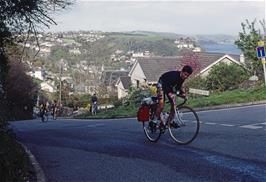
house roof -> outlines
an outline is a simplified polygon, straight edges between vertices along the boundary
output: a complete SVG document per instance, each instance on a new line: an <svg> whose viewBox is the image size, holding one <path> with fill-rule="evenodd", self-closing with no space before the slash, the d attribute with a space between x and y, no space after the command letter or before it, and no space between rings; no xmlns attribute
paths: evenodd
<svg viewBox="0 0 266 182"><path fill-rule="evenodd" d="M136 62L130 72L129 75L131 75L133 70L137 63L139 63L140 67L141 67L146 78L147 82L157 82L160 76L165 72L178 69L179 71L186 63L186 62L182 56L178 56L180 57L146 57L138 58ZM193 54L193 57L198 60L197 61L199 68L198 72L203 70L214 64L222 58L226 56L230 59L234 59L233 62L238 63L239 63L239 55L232 55L221 53L199 52Z"/></svg>
<svg viewBox="0 0 266 182"><path fill-rule="evenodd" d="M181 57L150 57L146 58L140 58L139 57L138 62L140 65L148 82L157 82L162 73L167 72L165 71L175 70L180 63L181 65Z"/></svg>
<svg viewBox="0 0 266 182"><path fill-rule="evenodd" d="M131 80L129 76L122 76L121 75L120 80L124 88L125 89L129 89L131 84Z"/></svg>
<svg viewBox="0 0 266 182"><path fill-rule="evenodd" d="M102 82L105 84L103 85L109 86L114 85L117 81L120 76L126 76L128 75L128 71L105 71L104 73L103 71Z"/></svg>
<svg viewBox="0 0 266 182"><path fill-rule="evenodd" d="M226 55L228 55L232 58L236 60L235 61L239 62L239 55L231 55L222 53L218 53L202 52L198 52L200 53L195 53L195 55L197 58L200 66L200 70L203 70L204 69L213 63L221 58Z"/></svg>

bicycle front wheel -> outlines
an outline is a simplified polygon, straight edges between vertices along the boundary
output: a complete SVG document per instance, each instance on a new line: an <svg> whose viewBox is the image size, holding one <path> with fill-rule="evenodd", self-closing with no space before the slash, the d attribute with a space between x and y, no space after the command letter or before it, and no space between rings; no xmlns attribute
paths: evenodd
<svg viewBox="0 0 266 182"><path fill-rule="evenodd" d="M157 124L151 121L147 122L143 122L143 127L145 135L148 139L149 141L153 142L157 142L159 139L161 135L160 123L157 123Z"/></svg>
<svg viewBox="0 0 266 182"><path fill-rule="evenodd" d="M176 111L176 115L173 122L169 122L169 127L168 127L170 135L174 141L178 143L178 144L185 145L190 143L197 137L199 130L200 124L198 116L195 111L191 108L187 106L180 106Z"/></svg>

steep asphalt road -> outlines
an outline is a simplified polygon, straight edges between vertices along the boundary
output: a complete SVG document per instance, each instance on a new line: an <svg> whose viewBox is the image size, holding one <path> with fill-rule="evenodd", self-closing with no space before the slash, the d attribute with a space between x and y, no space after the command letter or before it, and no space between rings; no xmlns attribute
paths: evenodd
<svg viewBox="0 0 266 182"><path fill-rule="evenodd" d="M201 122L200 132L197 139L188 146L180 146L174 143L171 139L167 131L157 143L150 143L145 137L142 129L142 125L134 119L92 120L70 120L62 119L41 124L40 120L33 120L13 122L11 125L14 129L20 141L25 144L34 155L39 162L46 176L46 181L58 181L62 182L71 181L90 181L94 182L111 181L119 182L130 181L182 181L189 182L228 181L262 182L266 181L266 105L259 105L255 106L198 112Z"/></svg>

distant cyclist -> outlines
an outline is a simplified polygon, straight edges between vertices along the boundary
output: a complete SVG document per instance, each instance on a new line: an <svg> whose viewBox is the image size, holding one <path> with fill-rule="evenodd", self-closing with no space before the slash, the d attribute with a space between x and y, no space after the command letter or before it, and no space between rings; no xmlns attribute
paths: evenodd
<svg viewBox="0 0 266 182"><path fill-rule="evenodd" d="M95 92L91 98L91 110L92 114L96 114L97 108L97 99L98 101L96 94Z"/></svg>
<svg viewBox="0 0 266 182"><path fill-rule="evenodd" d="M166 95L171 105L171 110L169 116L168 121L171 121L174 115L175 98L175 94L178 90L180 95L184 97L186 97L185 92L182 87L183 82L192 74L193 70L191 66L187 65L183 67L181 71L170 71L163 74L161 76L159 79L157 86L157 95L159 99L159 106L156 111L155 117L153 122L158 123L156 122L161 122L160 117L160 115L164 107L164 103L165 95ZM178 125L175 123L173 123L173 125ZM178 126L173 126L176 127Z"/></svg>
<svg viewBox="0 0 266 182"><path fill-rule="evenodd" d="M54 120L57 119L57 113L58 115L57 111L58 113L58 108L57 101L55 100L53 100L51 108L52 108L52 115Z"/></svg>
<svg viewBox="0 0 266 182"><path fill-rule="evenodd" d="M45 102L43 103L41 103L40 106L40 116L42 120L43 121L44 121L48 111L48 107Z"/></svg>

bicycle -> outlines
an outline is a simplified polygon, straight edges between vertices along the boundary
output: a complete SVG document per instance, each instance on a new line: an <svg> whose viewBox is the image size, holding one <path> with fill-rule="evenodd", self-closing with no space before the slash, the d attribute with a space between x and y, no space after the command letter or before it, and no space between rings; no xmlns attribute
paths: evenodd
<svg viewBox="0 0 266 182"><path fill-rule="evenodd" d="M48 111L46 110L41 111L42 113L41 114L41 118L42 122L47 122L48 120Z"/></svg>
<svg viewBox="0 0 266 182"><path fill-rule="evenodd" d="M154 123L153 121L157 107L158 107L158 98L156 97L151 97L152 102L153 103L149 105L150 108L149 119L147 122L143 122L143 127L145 135L148 139L149 141L153 142L157 142L162 134L168 129L169 132L172 139L177 143L181 145L185 145L190 143L197 137L199 130L200 124L199 119L197 114L191 107L183 105L186 103L187 99L179 95L176 95L184 100L183 101L183 102L175 106L175 111L173 119L169 122L167 117L166 119L167 114L166 112L162 112L160 120L163 122L158 123Z"/></svg>

